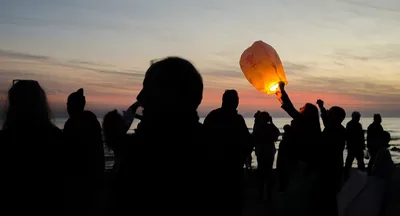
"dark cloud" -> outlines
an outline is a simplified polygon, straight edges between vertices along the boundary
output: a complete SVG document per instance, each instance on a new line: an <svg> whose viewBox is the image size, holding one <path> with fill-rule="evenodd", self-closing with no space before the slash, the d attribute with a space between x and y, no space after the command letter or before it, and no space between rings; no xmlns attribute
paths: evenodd
<svg viewBox="0 0 400 216"><path fill-rule="evenodd" d="M364 61L364 62L370 60L370 57L366 56L358 55L352 53L348 50L335 50L333 54L334 60L335 58L337 63L337 60L341 60L341 61L345 60L349 60Z"/></svg>
<svg viewBox="0 0 400 216"><path fill-rule="evenodd" d="M344 67L347 65L345 63L338 61L333 61L333 65L334 64L338 66Z"/></svg>
<svg viewBox="0 0 400 216"><path fill-rule="evenodd" d="M360 77L327 77L308 75L297 78L295 84L293 84L293 88L299 90L315 92L332 93L347 95L372 101L381 102L387 102L399 104L398 98L400 98L400 86L393 85L384 83L380 83L375 81Z"/></svg>
<svg viewBox="0 0 400 216"><path fill-rule="evenodd" d="M111 67L114 65L101 63L88 61L78 60L69 60L68 63L76 64L80 65L95 66L107 67Z"/></svg>
<svg viewBox="0 0 400 216"><path fill-rule="evenodd" d="M212 75L225 77L236 78L244 78L244 75L239 66L239 64L237 67L229 66L223 67L225 65L218 65L222 68L220 69L212 68L206 69L202 69L201 72L205 75L211 74ZM301 71L302 72L308 71L311 67L308 65L300 63L297 63L289 61L284 61L283 63L285 70L286 73L291 74Z"/></svg>
<svg viewBox="0 0 400 216"><path fill-rule="evenodd" d="M107 70L103 70L89 69L95 72L106 74L113 75L118 75L128 77L135 79L143 80L144 76L144 73L140 73L132 71L125 71Z"/></svg>
<svg viewBox="0 0 400 216"><path fill-rule="evenodd" d="M378 10L389 12L393 12L398 13L400 12L400 4L394 5L394 7L384 7L372 4L365 1L346 0L345 0L336 0L347 4L350 4L359 7L365 7ZM393 1L394 3L398 3L398 1ZM379 4L381 4L382 5L380 1ZM373 1L376 2L378 1Z"/></svg>
<svg viewBox="0 0 400 216"><path fill-rule="evenodd" d="M286 72L291 73L298 71L306 71L310 69L310 67L309 65L297 63L289 61L283 61L283 65L285 69Z"/></svg>
<svg viewBox="0 0 400 216"><path fill-rule="evenodd" d="M28 60L50 60L51 58L46 56L38 55L23 53L16 52L7 50L1 50L0 48L0 56L2 57L6 57L15 59Z"/></svg>
<svg viewBox="0 0 400 216"><path fill-rule="evenodd" d="M39 74L34 73L22 70L10 70L0 69L0 83L1 89L7 88L7 89L12 85L12 81L15 79L31 79L36 80L45 78L46 76Z"/></svg>
<svg viewBox="0 0 400 216"><path fill-rule="evenodd" d="M400 44L385 44L383 45L373 45L363 48L365 49L354 50L342 49L334 51L331 57L334 59L334 62L351 60L364 62L371 61L391 61L389 62L396 61L400 61ZM342 63L344 62L339 62Z"/></svg>
<svg viewBox="0 0 400 216"><path fill-rule="evenodd" d="M240 71L240 69L235 70L225 69L203 69L201 72L202 75L208 75L217 76L233 78L244 78L244 74Z"/></svg>
<svg viewBox="0 0 400 216"><path fill-rule="evenodd" d="M141 80L144 78L144 72L137 70L123 70L123 71L107 69L100 69L95 67L111 67L111 65L80 60L70 60L65 62L59 61L47 56L27 54L28 53L20 53L12 51L2 50L0 48L0 56L7 57L13 59L25 60L46 61L52 61L48 63L51 64L74 69L78 69L91 72L98 73L128 77ZM16 76L24 76L28 75L39 76L41 75L28 72L13 70L11 71L2 71L1 76L7 75L15 77Z"/></svg>

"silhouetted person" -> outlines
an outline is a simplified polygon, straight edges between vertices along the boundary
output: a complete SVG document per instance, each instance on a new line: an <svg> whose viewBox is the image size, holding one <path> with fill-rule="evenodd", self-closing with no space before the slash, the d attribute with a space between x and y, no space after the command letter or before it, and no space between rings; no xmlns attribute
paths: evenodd
<svg viewBox="0 0 400 216"><path fill-rule="evenodd" d="M346 159L345 168L345 174L346 180L349 176L349 173L351 169L353 161L356 158L358 165L358 169L362 171L365 171L364 156L365 142L364 133L360 120L361 114L358 112L353 112L352 115L352 119L348 122L346 126L347 146L348 154Z"/></svg>
<svg viewBox="0 0 400 216"><path fill-rule="evenodd" d="M143 108L143 114L142 119L134 135L133 144L128 146L126 159L121 163L120 176L122 189L119 193L116 210L112 215L121 215L142 214L143 212L147 215L190 215L192 211L200 215L206 215L209 211L207 207L208 197L213 195L209 193L207 185L209 176L207 172L207 146L203 139L202 126L199 122L199 118L196 110L202 100L203 84L201 76L193 65L186 60L176 57L169 57L151 65L147 71L143 83L143 88L137 98ZM142 166L145 160L146 166Z"/></svg>
<svg viewBox="0 0 400 216"><path fill-rule="evenodd" d="M321 170L321 180L322 186L321 190L320 205L331 215L337 215L337 200L336 202L337 193L340 191L343 171L343 153L346 143L346 130L342 124L342 123L346 116L345 110L343 108L336 106L331 107L328 111L324 108L324 102L318 99L317 103L321 111L321 116L325 127L322 133L322 143L327 150L321 154L323 157L321 161L323 167Z"/></svg>
<svg viewBox="0 0 400 216"><path fill-rule="evenodd" d="M119 169L121 161L125 152L128 140L128 136L127 132L129 128L127 128L127 124L125 120L121 114L119 114L117 110L112 110L114 111L109 112L104 116L103 121L103 126L104 140L106 145L109 149L113 151L114 155L114 163L113 170L116 171Z"/></svg>
<svg viewBox="0 0 400 216"><path fill-rule="evenodd" d="M114 163L111 177L110 182L110 194L109 196L111 209L108 210L110 215L114 215L116 210L114 201L118 200L119 196L120 196L119 191L122 190L121 185L121 179L118 175L120 170L121 165L125 158L129 145L135 145L134 140L134 135L127 133L134 119L135 114L138 107L138 103L136 101L126 112L125 110L124 115L119 114L117 110L112 111L107 113L104 117L103 124L103 128L104 140L108 148L113 151L114 155Z"/></svg>
<svg viewBox="0 0 400 216"><path fill-rule="evenodd" d="M283 193L286 189L289 183L290 179L292 173L296 167L296 161L292 159L295 158L296 153L293 148L293 146L289 146L294 142L291 138L292 129L290 125L285 125L283 128L284 132L282 135L282 139L279 145L278 155L277 160L277 171L279 182L279 191Z"/></svg>
<svg viewBox="0 0 400 216"><path fill-rule="evenodd" d="M284 83L280 83L280 89L277 93L278 100L281 102L282 106L281 106L293 119L291 122L292 131L291 135L296 144L290 145L294 147L293 151L298 152L296 156L298 161L304 162L307 166L309 170L314 170L318 169L319 165L319 156L320 154L319 149L321 134L321 129L320 125L318 108L314 105L310 103L306 103L299 111L295 109L284 88Z"/></svg>
<svg viewBox="0 0 400 216"><path fill-rule="evenodd" d="M69 200L70 214L74 214L74 212L89 212L93 213L96 209L95 203L99 192L103 184L103 178L105 166L104 150L102 136L101 126L95 114L89 111L83 111L86 103L82 88L73 93L68 97L67 108L70 117L66 122L63 130L66 146L69 157L68 162L68 170L69 182L66 182L68 190L71 196Z"/></svg>
<svg viewBox="0 0 400 216"><path fill-rule="evenodd" d="M214 189L213 187L215 200L224 200L225 202L219 202L220 208L225 210L220 214L238 214L241 208L241 200L243 173L244 158L250 153L245 151L249 149L247 145L251 143L251 137L243 117L238 113L237 108L239 104L239 98L236 90L226 90L223 95L221 108L211 111L204 120L204 126L209 140L207 140L211 149L209 150L212 155L211 158L213 164L218 164L222 169L214 170L215 182L216 187Z"/></svg>
<svg viewBox="0 0 400 216"><path fill-rule="evenodd" d="M325 127L322 134L322 141L325 146L329 149L323 154L324 166L322 170L326 175L327 187L336 189L336 193L339 192L341 184L343 169L343 153L346 143L346 130L342 123L346 116L346 112L342 107L334 106L327 110L324 107L324 103L322 100L318 100L317 103L321 111L321 117L323 121ZM333 195L334 200L336 200L336 195ZM335 180L330 184L333 179Z"/></svg>
<svg viewBox="0 0 400 216"><path fill-rule="evenodd" d="M371 175L377 176L381 178L383 178L387 180L391 178L391 172L393 168L393 162L391 158L390 151L389 153L388 149L390 146L389 144L391 140L391 136L389 132L385 131L381 131L379 137L380 147L373 163L371 171Z"/></svg>
<svg viewBox="0 0 400 216"><path fill-rule="evenodd" d="M380 148L375 158L374 162L372 166L370 175L374 176L375 178L379 179L381 186L382 186L381 191L383 192L383 196L378 205L381 205L379 215L391 215L391 213L395 212L390 206L394 204L393 193L397 193L397 190L392 190L398 182L394 181L393 175L395 172L396 166L393 161L389 148L390 147L389 142L390 144L391 137L390 133L386 131L381 131L379 136Z"/></svg>
<svg viewBox="0 0 400 216"><path fill-rule="evenodd" d="M255 122L252 135L255 141L255 150L258 164L257 169L259 180L259 188L260 198L264 198L265 184L267 184L267 198L270 199L271 198L272 180L272 171L274 159L274 156L276 152L275 143L278 139L280 132L278 128L274 125L271 117L268 112L259 112L255 117Z"/></svg>
<svg viewBox="0 0 400 216"><path fill-rule="evenodd" d="M381 114L374 114L374 116L373 123L370 124L367 130L367 144L368 150L370 154L370 159L368 165L368 173L371 174L372 167L374 163L374 161L379 150L382 146L381 137L381 133L383 132L383 128L381 124L382 123L382 119L380 115Z"/></svg>
<svg viewBox="0 0 400 216"><path fill-rule="evenodd" d="M63 176L64 172L63 163L64 158L63 153L62 131L52 124L52 115L48 103L46 94L37 81L29 80L20 80L9 89L5 112L3 122L3 130L0 131L0 141L2 148L2 171L3 175L2 180L2 211L6 212L11 215L50 215L55 213L62 212L63 188Z"/></svg>
<svg viewBox="0 0 400 216"><path fill-rule="evenodd" d="M301 107L299 111L295 109L284 88L286 86L282 81L279 86L279 89L276 94L278 99L282 105L281 107L293 118L291 125L292 128L291 139L294 143L289 146L293 146L293 151L297 153L295 159L299 165L304 164L303 175L306 178L315 175L319 175L322 164L320 160L321 154L321 129L319 119L319 114L318 109L315 105L308 103ZM311 188L307 199L309 204L302 213L308 215L324 215L324 208L319 205L324 202L320 200L321 191L320 190L320 186L314 184ZM285 209L287 215L297 214L296 209Z"/></svg>
<svg viewBox="0 0 400 216"><path fill-rule="evenodd" d="M86 100L84 94L84 90L81 88L77 90L77 91L70 94L67 100L67 110L70 117L71 117L78 114L78 115L82 113L84 110L86 104Z"/></svg>

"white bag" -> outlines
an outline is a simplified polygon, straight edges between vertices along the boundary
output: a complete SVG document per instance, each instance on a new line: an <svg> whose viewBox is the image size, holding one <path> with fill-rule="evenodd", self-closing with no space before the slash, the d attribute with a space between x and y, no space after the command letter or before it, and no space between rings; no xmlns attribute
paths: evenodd
<svg viewBox="0 0 400 216"><path fill-rule="evenodd" d="M338 216L355 216L359 215L366 216L378 216L380 212L384 193L385 185L385 181L377 177L372 176L368 176L364 173L355 169L351 174L349 179L338 195Z"/></svg>
<svg viewBox="0 0 400 216"><path fill-rule="evenodd" d="M379 151L376 160L373 172L374 176L367 176L367 174L357 170L352 172L349 179L338 195L337 199L338 201L338 216L351 216L355 215L370 216L378 216L381 212L387 185L393 175L394 165L390 153L386 148Z"/></svg>

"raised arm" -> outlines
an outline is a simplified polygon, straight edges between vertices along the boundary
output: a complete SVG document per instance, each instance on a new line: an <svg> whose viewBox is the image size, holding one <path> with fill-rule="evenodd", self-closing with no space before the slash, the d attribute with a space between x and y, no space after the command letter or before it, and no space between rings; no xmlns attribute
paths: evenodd
<svg viewBox="0 0 400 216"><path fill-rule="evenodd" d="M325 128L327 126L328 122L327 111L325 107L324 106L324 101L320 99L318 101L317 99L317 104L321 112L321 117Z"/></svg>
<svg viewBox="0 0 400 216"><path fill-rule="evenodd" d="M287 93L284 88L285 85L282 81L279 86L279 91L276 92L278 100L281 102L281 108L285 110L288 114L290 116L294 119L295 119L301 116L301 114L296 110L289 97Z"/></svg>
<svg viewBox="0 0 400 216"><path fill-rule="evenodd" d="M140 105L139 102L134 102L128 109L128 110L123 113L123 117L125 121L126 125L125 126L125 132L127 132L131 126L134 120L134 118L137 118L141 120L142 116L136 114L136 112Z"/></svg>

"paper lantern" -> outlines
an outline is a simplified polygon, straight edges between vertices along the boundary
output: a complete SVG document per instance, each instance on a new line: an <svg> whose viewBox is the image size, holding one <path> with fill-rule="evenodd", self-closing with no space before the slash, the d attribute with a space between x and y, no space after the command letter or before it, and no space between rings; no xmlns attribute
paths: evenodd
<svg viewBox="0 0 400 216"><path fill-rule="evenodd" d="M284 82L286 86L288 82L286 78L283 66L281 61L275 49L271 46L267 44L262 41L255 41L253 45L246 49L241 56L240 61L240 67L246 78L258 91L264 92L267 94L275 94L279 87L279 82Z"/></svg>

